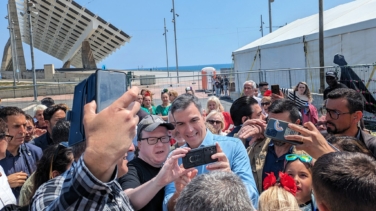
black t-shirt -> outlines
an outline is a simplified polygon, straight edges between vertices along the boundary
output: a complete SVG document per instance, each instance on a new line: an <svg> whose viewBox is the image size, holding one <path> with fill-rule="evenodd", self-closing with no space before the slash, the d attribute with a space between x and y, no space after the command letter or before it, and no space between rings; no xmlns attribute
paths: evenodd
<svg viewBox="0 0 376 211"><path fill-rule="evenodd" d="M347 86L341 83L337 83L337 85L333 87L330 87L330 86L325 89L323 95L323 99L326 100L327 98L328 93L336 89L341 88L348 88Z"/></svg>
<svg viewBox="0 0 376 211"><path fill-rule="evenodd" d="M131 188L136 188L141 185L147 182L156 176L159 172L161 168L156 168L150 165L141 159L140 158L136 158L128 163L128 173L118 179L119 182L123 190ZM164 188L162 188L152 199L146 206L139 210L146 211L162 211L162 207L164 196Z"/></svg>

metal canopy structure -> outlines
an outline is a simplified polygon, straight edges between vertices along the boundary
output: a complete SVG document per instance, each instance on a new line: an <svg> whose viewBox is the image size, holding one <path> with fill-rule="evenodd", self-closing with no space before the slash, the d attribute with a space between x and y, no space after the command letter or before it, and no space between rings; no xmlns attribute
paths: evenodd
<svg viewBox="0 0 376 211"><path fill-rule="evenodd" d="M69 62L73 67L83 67L81 55L81 43L86 40L89 41L94 58L97 63L101 61L129 41L131 37L127 34L80 5L72 0L33 0L36 6L32 10L31 14L32 20L34 47L54 57L63 61L63 63ZM21 33L22 41L30 45L29 29L27 7L28 0L15 0L17 9L17 14Z"/></svg>

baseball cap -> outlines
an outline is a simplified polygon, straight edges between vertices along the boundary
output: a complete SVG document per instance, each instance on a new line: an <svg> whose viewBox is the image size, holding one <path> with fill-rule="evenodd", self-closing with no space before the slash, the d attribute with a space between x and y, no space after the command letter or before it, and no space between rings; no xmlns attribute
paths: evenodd
<svg viewBox="0 0 376 211"><path fill-rule="evenodd" d="M326 73L326 77L337 77L337 73L334 71L327 71Z"/></svg>
<svg viewBox="0 0 376 211"><path fill-rule="evenodd" d="M154 131L158 126L163 126L167 128L168 130L172 130L174 129L174 125L170 123L164 121L160 116L154 115L147 115L141 120L137 126L137 135L139 140L141 132L145 130L145 131L150 132Z"/></svg>

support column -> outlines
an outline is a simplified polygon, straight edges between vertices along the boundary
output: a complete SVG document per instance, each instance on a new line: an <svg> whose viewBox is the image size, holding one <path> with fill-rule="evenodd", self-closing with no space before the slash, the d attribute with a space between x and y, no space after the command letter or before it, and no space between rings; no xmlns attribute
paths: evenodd
<svg viewBox="0 0 376 211"><path fill-rule="evenodd" d="M71 64L71 62L69 60L65 62L63 66L63 68L70 68Z"/></svg>
<svg viewBox="0 0 376 211"><path fill-rule="evenodd" d="M21 74L25 71L26 71L26 67L24 53L23 49L22 42L18 17L17 11L16 4L15 0L11 0L7 1L9 2L10 15L11 21L13 21L13 31L16 49L17 57L16 61L18 62L18 67Z"/></svg>
<svg viewBox="0 0 376 211"><path fill-rule="evenodd" d="M82 56L82 60L83 68L86 69L97 69L97 66L91 49L90 44L88 40L86 40L82 42L81 51Z"/></svg>

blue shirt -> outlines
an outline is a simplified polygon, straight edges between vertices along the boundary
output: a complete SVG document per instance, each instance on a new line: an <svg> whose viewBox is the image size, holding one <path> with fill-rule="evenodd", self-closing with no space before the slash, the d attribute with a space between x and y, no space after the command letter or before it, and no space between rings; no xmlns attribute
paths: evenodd
<svg viewBox="0 0 376 211"><path fill-rule="evenodd" d="M271 142L268 147L268 151L265 160L265 164L264 164L262 180L263 182L266 175L266 173L274 172L274 174L277 178L278 177L280 171L281 172L284 170L285 156L285 155L290 154L292 154L292 151L293 147L290 148L289 151L280 157L279 157L276 155L274 145L272 141Z"/></svg>
<svg viewBox="0 0 376 211"><path fill-rule="evenodd" d="M203 141L199 147L203 147L213 145L217 142L227 157L228 158L231 170L240 177L247 189L248 194L251 200L254 207L257 208L259 195L257 190L250 163L246 150L242 142L238 139L224 136L214 135L207 129L206 135ZM165 196L163 204L163 210L167 211L167 205L170 198L172 197L176 190L175 188L174 181L165 187ZM198 170L198 174L208 173L209 171L207 170L205 165L194 167ZM179 166L182 162L181 158L178 161ZM187 147L187 145L183 145L182 147Z"/></svg>
<svg viewBox="0 0 376 211"><path fill-rule="evenodd" d="M5 174L8 176L10 175L21 171L27 173L29 177L36 169L36 163L41 159L42 155L42 150L38 147L34 145L26 143L25 143L21 145L20 146L18 150L18 155L14 156L7 150L6 152L6 156L4 159L0 160L0 164L4 170ZM20 193L21 187L16 187L18 188L12 188L13 193L18 200L18 198Z"/></svg>

